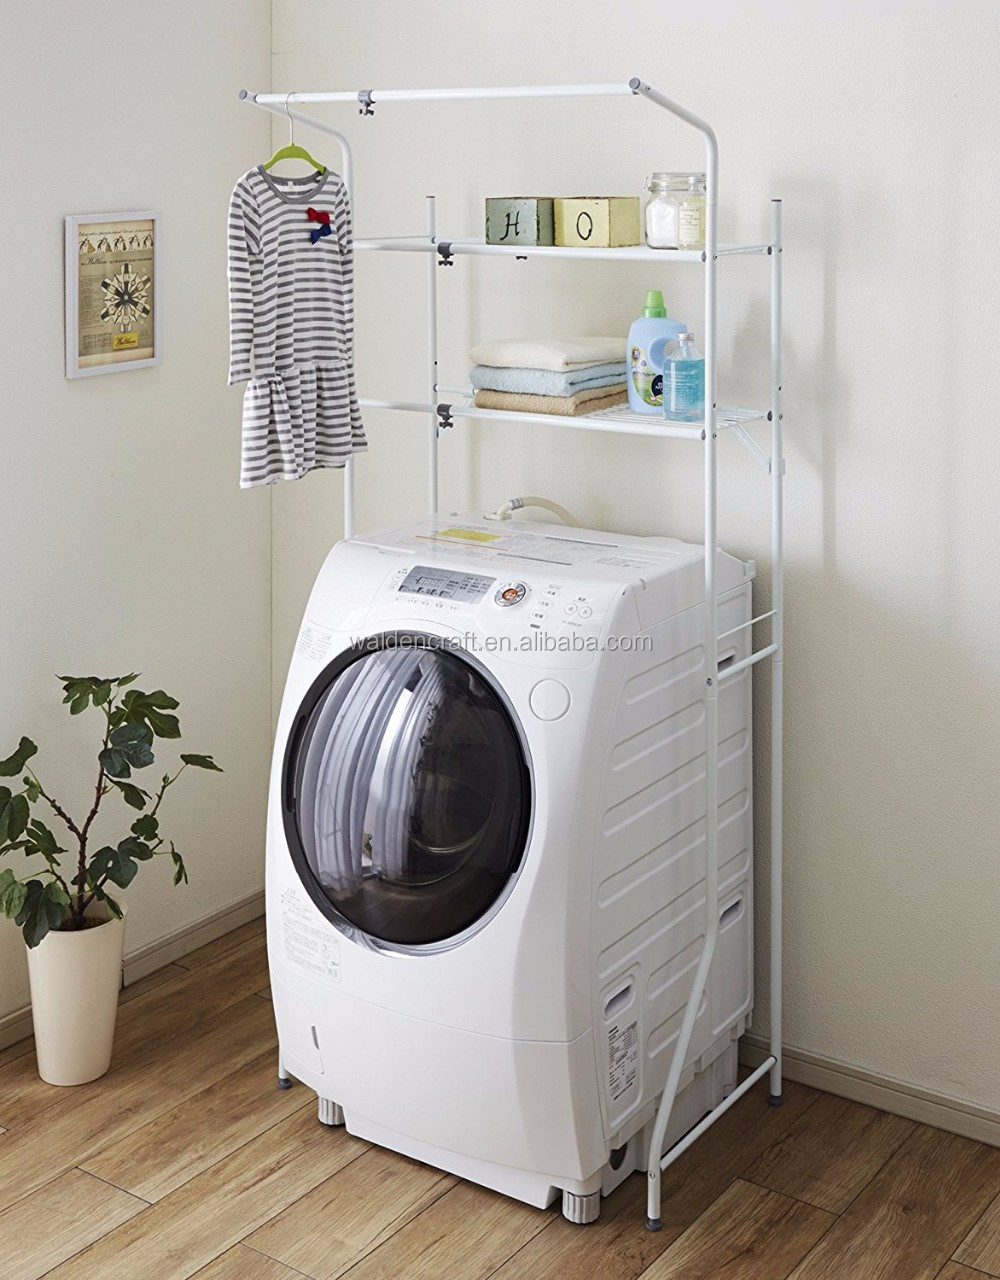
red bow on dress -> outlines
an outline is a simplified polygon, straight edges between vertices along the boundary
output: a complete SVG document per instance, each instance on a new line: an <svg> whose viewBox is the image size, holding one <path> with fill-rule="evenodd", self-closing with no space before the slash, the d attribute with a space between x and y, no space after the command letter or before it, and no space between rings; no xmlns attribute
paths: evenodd
<svg viewBox="0 0 1000 1280"><path fill-rule="evenodd" d="M311 230L311 242L315 245L323 236L329 236L333 233L330 224L330 215L328 211L319 211L310 206L307 210L307 218L320 224L319 226Z"/></svg>

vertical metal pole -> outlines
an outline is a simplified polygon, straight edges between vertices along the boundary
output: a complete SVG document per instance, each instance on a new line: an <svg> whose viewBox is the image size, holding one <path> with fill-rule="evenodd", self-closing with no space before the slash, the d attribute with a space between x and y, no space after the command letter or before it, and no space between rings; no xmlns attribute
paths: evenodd
<svg viewBox="0 0 1000 1280"><path fill-rule="evenodd" d="M355 525L355 480L353 458L348 458L344 467L343 490L343 515L344 539L353 538Z"/></svg>
<svg viewBox="0 0 1000 1280"><path fill-rule="evenodd" d="M353 537L355 529L355 469L353 457L349 457L345 463L343 479L343 516L344 538L349 539ZM357 214L353 204L353 160L350 145L343 135L336 133L337 138L341 145L343 161L343 170L342 177L347 194L352 206L352 225ZM353 363L353 349L349 356Z"/></svg>
<svg viewBox="0 0 1000 1280"><path fill-rule="evenodd" d="M771 751L770 774L771 803L770 820L771 839L770 844L770 1053L776 1060L770 1078L770 1102L780 1106L782 1095L782 883L783 861L783 493L782 338L782 202L776 198L771 204L771 347L772 383L771 497L772 623L772 642L776 647L771 663Z"/></svg>
<svg viewBox="0 0 1000 1280"><path fill-rule="evenodd" d="M427 333L428 337L427 365L428 387L428 402L431 407L428 428L429 461L428 466L428 514L432 519L438 512L438 446L439 424L436 410L437 398L437 347L438 343L437 320L437 255L433 251L427 255L428 293L427 297L428 311ZM435 196L426 196L427 222L427 236L433 246L436 238L436 219Z"/></svg>
<svg viewBox="0 0 1000 1280"><path fill-rule="evenodd" d="M706 721L705 761L706 797L705 838L705 934L699 961L674 1049L651 1138L647 1174L647 1228L653 1232L661 1228L661 1168L662 1148L716 946L718 931L718 614L716 582L717 504L716 439L716 368L718 148L713 131L699 124L706 141L705 333L704 546L705 601L704 628Z"/></svg>

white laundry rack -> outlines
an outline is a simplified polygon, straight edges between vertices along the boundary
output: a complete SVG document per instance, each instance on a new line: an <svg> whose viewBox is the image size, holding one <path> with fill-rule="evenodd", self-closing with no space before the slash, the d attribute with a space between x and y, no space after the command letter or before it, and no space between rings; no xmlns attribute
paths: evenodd
<svg viewBox="0 0 1000 1280"><path fill-rule="evenodd" d="M626 84L555 85L254 94L242 89L240 98L336 137L342 149L344 184L353 191L353 159L348 139L325 121L293 109L292 104L355 103L363 116L374 116L376 105L421 101L445 102L532 98L641 97L671 113L701 133L706 151L706 246L704 251L660 250L642 246L621 248L505 247L468 239L444 240L437 236L434 197L427 197L427 225L425 237L354 241L354 249L427 254L428 317L427 402L360 400L366 407L413 412L428 416L428 510L433 517L438 510L438 442L441 430L460 418L500 422L519 421L584 430L688 440L701 443L704 463L704 544L707 550L717 545L717 438L721 432L735 435L770 478L772 580L771 607L738 630L771 619L771 642L719 672L715 555L705 554L706 754L706 918L704 942L674 1050L650 1145L646 1227L661 1229L661 1173L765 1074L770 1073L770 1101L781 1103L782 947L783 489L781 201L771 201L771 232L768 244L719 245L717 235L718 183L718 143L709 124L636 77ZM615 409L578 418L496 411L474 407L468 388L442 387L437 380L437 266L449 266L462 255L602 259L700 264L704 272L705 422L684 426ZM718 684L765 658L772 662L770 764L770 1055L720 1104L659 1159L718 936ZM717 281L719 260L732 254L770 258L771 388L770 406L760 411L717 407ZM354 470L350 459L344 469L344 537L354 533ZM759 419L770 424L770 449L761 446L746 427Z"/></svg>

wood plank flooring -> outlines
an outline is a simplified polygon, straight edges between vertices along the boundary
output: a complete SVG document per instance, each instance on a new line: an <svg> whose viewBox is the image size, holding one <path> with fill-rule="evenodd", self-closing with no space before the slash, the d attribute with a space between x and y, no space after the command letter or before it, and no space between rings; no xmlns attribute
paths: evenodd
<svg viewBox="0 0 1000 1280"><path fill-rule="evenodd" d="M262 921L256 921L151 975L123 993L112 1071L100 1081L74 1089L57 1089L38 1080L30 1040L0 1053L0 1275L5 1280L192 1280L640 1280L1000 1280L1000 1151L790 1083L781 1109L768 1106L765 1081L738 1104L664 1174L664 1230L653 1235L643 1229L645 1180L636 1174L604 1202L598 1223L574 1228L557 1211L532 1209L317 1123L314 1096L302 1085L278 1092Z"/></svg>

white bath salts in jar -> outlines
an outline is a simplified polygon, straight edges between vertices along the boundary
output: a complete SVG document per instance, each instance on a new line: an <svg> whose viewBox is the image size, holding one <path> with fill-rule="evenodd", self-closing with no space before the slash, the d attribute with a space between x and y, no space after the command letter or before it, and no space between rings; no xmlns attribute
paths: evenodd
<svg viewBox="0 0 1000 1280"><path fill-rule="evenodd" d="M644 188L652 193L645 211L646 243L650 248L678 248L679 210L671 184L672 174L654 171L646 180Z"/></svg>
<svg viewBox="0 0 1000 1280"><path fill-rule="evenodd" d="M704 244L704 207L705 175L701 173L653 172L645 181L644 188L652 194L645 211L646 242L649 247L661 249L702 248Z"/></svg>

